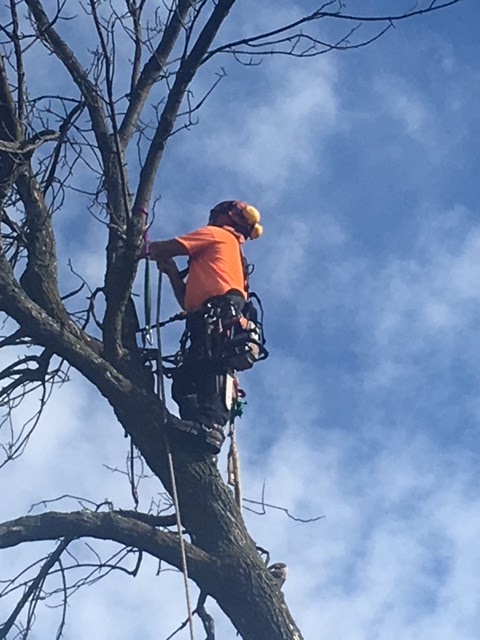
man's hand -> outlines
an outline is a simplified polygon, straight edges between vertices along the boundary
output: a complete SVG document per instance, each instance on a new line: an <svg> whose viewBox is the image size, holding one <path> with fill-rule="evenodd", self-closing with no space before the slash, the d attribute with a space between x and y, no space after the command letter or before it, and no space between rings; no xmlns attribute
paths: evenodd
<svg viewBox="0 0 480 640"><path fill-rule="evenodd" d="M164 259L156 261L158 269L167 275L170 275L178 273L178 270L173 258Z"/></svg>
<svg viewBox="0 0 480 640"><path fill-rule="evenodd" d="M149 249L148 258L156 262L159 270L167 275L170 281L175 296L182 309L186 308L184 302L186 286L172 257L179 256L187 256L188 252L186 248L181 242L176 239L162 241L152 241L149 245Z"/></svg>

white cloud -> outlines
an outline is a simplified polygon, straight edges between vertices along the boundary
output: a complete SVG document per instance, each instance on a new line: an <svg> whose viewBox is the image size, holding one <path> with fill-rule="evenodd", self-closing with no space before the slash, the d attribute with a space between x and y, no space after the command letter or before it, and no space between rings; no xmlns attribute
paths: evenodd
<svg viewBox="0 0 480 640"><path fill-rule="evenodd" d="M399 78L384 78L376 83L376 88L383 100L386 109L389 115L400 123L407 135L418 142L427 143L428 130L431 122L435 117L432 106L428 104L426 96L421 94L419 90L407 85Z"/></svg>
<svg viewBox="0 0 480 640"><path fill-rule="evenodd" d="M425 620L444 634L445 639L454 633L462 609L470 616L475 614L466 600L462 606L462 589L467 588L474 574L461 559L468 558L476 564L480 558L474 540L480 526L478 498L469 506L474 468L440 452L428 438L419 437L413 440L407 433L397 432L388 443L382 440L377 454L363 468L352 464L344 454L358 446L358 440L319 428L317 435L306 440L299 430L293 430L282 437L266 460L265 474L269 479L266 500L284 506L297 515L325 514L327 519L308 525L289 522L284 515L270 515L268 524L258 518L251 526L259 543L270 547L275 559L294 560L285 590L289 604L298 616L306 637L337 635L347 639L429 637ZM464 638L475 638L474 626L466 623ZM248 469L247 478L255 478L255 469ZM445 620L445 605L451 615Z"/></svg>
<svg viewBox="0 0 480 640"><path fill-rule="evenodd" d="M290 61L269 61L260 66L261 80L257 79L252 92L239 97L234 83L221 104L223 116L216 119L215 135L200 136L202 160L213 169L236 173L239 180L273 194L277 200L280 193L289 186L294 176L323 174L327 161L322 150L322 142L337 129L339 104L336 89L336 70L334 62L329 59L315 59L303 67Z"/></svg>
<svg viewBox="0 0 480 640"><path fill-rule="evenodd" d="M480 293L476 284L480 271L480 233L469 213L461 208L455 208L450 211L431 211L420 224L419 238L412 252L404 258L393 259L380 270L376 279L371 281L369 313L368 317L374 325L372 334L377 346L383 353L394 352L399 355L427 348L443 340L455 342L461 347L466 326L472 329L476 320Z"/></svg>

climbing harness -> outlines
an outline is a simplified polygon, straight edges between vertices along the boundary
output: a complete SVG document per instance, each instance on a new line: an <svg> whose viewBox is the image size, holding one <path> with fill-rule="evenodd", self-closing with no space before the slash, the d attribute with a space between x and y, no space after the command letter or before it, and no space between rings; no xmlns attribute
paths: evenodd
<svg viewBox="0 0 480 640"><path fill-rule="evenodd" d="M256 362L266 359L269 355L265 345L265 339L263 327L263 310L259 297L254 293L250 293L247 302L242 301L243 310L238 310L237 306L228 295L214 297L204 303L200 310L184 314L181 318L177 315L159 325L163 326L178 319L186 319L186 327L180 339L180 348L175 354L163 357L164 362L177 368L193 357L197 360L208 362L220 370L242 371L251 368ZM259 305L260 317L253 300ZM198 335L202 335L202 344L199 344Z"/></svg>

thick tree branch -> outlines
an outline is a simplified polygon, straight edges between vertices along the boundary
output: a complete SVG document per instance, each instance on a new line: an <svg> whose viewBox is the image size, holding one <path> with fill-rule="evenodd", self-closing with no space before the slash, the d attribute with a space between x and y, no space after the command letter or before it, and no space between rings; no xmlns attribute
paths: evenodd
<svg viewBox="0 0 480 640"><path fill-rule="evenodd" d="M198 37L190 53L183 60L176 74L174 82L169 94L141 172L135 203L137 207L147 207L150 200L155 176L168 139L173 130L178 112L187 90L207 51L216 36L221 25L226 18L236 0L219 0Z"/></svg>
<svg viewBox="0 0 480 640"><path fill-rule="evenodd" d="M66 324L72 323L63 304L58 288L58 283L56 243L49 211L44 198L43 190L37 181L29 164L22 169L16 180L16 184L25 209L27 226L26 227L27 251L28 256L26 269L21 278L21 283L28 295L52 317Z"/></svg>
<svg viewBox="0 0 480 640"><path fill-rule="evenodd" d="M130 95L131 95L138 81L142 56L143 45L142 38L142 26L141 19L142 13L146 0L142 0L139 6L137 6L136 0L125 0L126 7L131 17L133 25L133 34L131 35L134 45L134 53L132 63L132 69L130 83Z"/></svg>
<svg viewBox="0 0 480 640"><path fill-rule="evenodd" d="M175 514L160 516L162 515L156 515L130 510L119 510L117 515L137 520L153 527L175 527L177 522Z"/></svg>
<svg viewBox="0 0 480 640"><path fill-rule="evenodd" d="M0 54L0 141L7 145L12 145L15 147L22 141L22 129L16 115L16 108L9 84L3 56ZM21 165L22 158L5 150L0 147L0 213L3 208L3 204L11 190Z"/></svg>
<svg viewBox="0 0 480 640"><path fill-rule="evenodd" d="M31 337L38 343L65 359L85 375L87 369L92 370L103 363L109 373L105 376L114 379L121 379L123 385L128 383L113 368L100 357L100 350L99 343L84 332L71 321L66 325L58 323L46 313L44 309L39 306L27 296L15 278L12 270L4 254L0 250L0 309L17 322L22 329L22 334Z"/></svg>
<svg viewBox="0 0 480 640"><path fill-rule="evenodd" d="M15 143L22 139L22 130L19 122L16 116L16 109L13 97L9 87L8 78L3 55L0 55L0 140L9 141Z"/></svg>
<svg viewBox="0 0 480 640"><path fill-rule="evenodd" d="M129 105L120 127L119 132L122 147L126 148L136 127L139 118L152 87L161 77L166 64L180 33L189 11L192 6L192 0L179 0L172 12L169 22L166 26L160 42L156 49L143 68L138 80L134 82L129 98Z"/></svg>
<svg viewBox="0 0 480 640"><path fill-rule="evenodd" d="M103 512L78 511L65 513L61 512L49 512L37 515L22 517L12 521L0 524L0 548L4 549L28 542L63 538L76 539L86 537L112 541L139 549L179 569L182 567L180 549L177 534L156 529L138 520L112 512ZM190 543L185 542L190 574L194 580L201 580L207 565L211 560L207 554Z"/></svg>
<svg viewBox="0 0 480 640"><path fill-rule="evenodd" d="M15 0L10 0L10 7L12 18L12 30L11 38L15 54L17 78L17 111L16 115L23 135L24 134L25 102L25 73L23 59L23 55L21 43L21 37L19 25L19 19Z"/></svg>

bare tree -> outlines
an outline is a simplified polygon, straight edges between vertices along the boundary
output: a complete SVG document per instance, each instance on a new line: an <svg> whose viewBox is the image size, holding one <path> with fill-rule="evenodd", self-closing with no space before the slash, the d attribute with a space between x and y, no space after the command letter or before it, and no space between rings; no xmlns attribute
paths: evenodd
<svg viewBox="0 0 480 640"><path fill-rule="evenodd" d="M0 346L11 361L1 372L1 466L22 455L54 385L67 382L70 367L80 373L102 394L150 470L173 497L166 432L168 424L176 421L153 390L150 372L137 345L137 329L130 302L145 226L145 212L151 205L166 144L177 130L193 125L196 114L223 74L200 99L191 92L191 83L211 61L229 57L252 68L262 56L283 55L300 59L367 46L400 21L457 4L461 1L418 0L411 9L397 9L406 3L396 0L389 4L400 12L381 16L350 14L347 1L329 0L307 15L263 33L248 34L227 42L222 36L222 25L235 16L236 0L177 0L164 4L147 0L86 0L73 6L64 0L5 0L1 30L0 81L0 310L4 315ZM254 640L299 640L302 636L287 607L275 576L269 571L247 529L230 490L225 486L212 457L172 445L178 496L186 539L184 544L189 576L202 591L194 612L202 619L208 638L214 638L213 624L204 607L207 595L215 599L243 638ZM4 549L35 540L61 540L52 552L9 583L1 593L21 592L16 606L0 628L0 638L26 637L34 621L34 611L49 595L63 593L65 603L73 592L116 569L136 574L145 553L182 570L182 555L173 515L116 510L110 504L96 505L83 502L75 512L49 510L0 524L0 548ZM73 193L104 228L108 238L103 286L88 293L88 304L78 310L79 295L85 296L86 282L69 292L59 290L56 243L52 220ZM45 60L60 77L41 95L27 83L32 50L51 54ZM74 11L90 21L96 44L80 56L62 34L67 32ZM106 560L93 551L90 560L75 558L83 538L110 540L118 544L118 551ZM33 394L41 407L30 420L18 426L14 420L15 408ZM68 562L87 568L82 580L69 580ZM128 78L122 58L125 45L130 49ZM60 576L60 586L46 588L50 576ZM61 615L59 635L65 625L65 607ZM83 177L79 182L75 174L81 169Z"/></svg>

